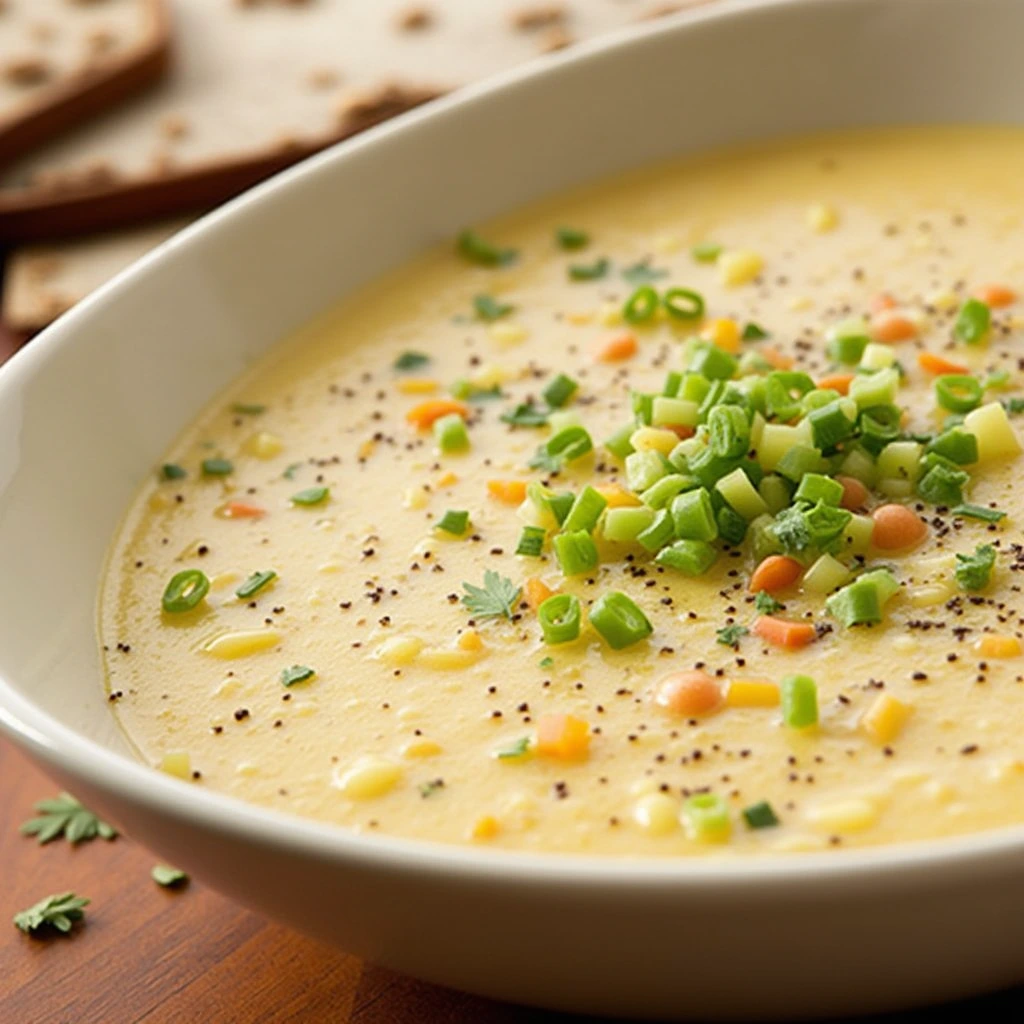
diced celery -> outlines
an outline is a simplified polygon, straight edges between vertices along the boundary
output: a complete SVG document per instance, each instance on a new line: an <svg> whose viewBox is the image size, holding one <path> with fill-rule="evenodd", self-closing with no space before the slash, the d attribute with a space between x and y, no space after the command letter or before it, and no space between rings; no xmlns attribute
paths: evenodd
<svg viewBox="0 0 1024 1024"><path fill-rule="evenodd" d="M899 372L894 368L888 368L869 375L856 376L850 385L849 396L857 405L858 409L862 409L890 405L894 402L899 384Z"/></svg>
<svg viewBox="0 0 1024 1024"><path fill-rule="evenodd" d="M696 427L699 421L699 404L685 399L658 396L654 398L652 410L652 426L683 426Z"/></svg>
<svg viewBox="0 0 1024 1024"><path fill-rule="evenodd" d="M656 552L674 540L674 527L671 514L666 508L656 512L653 520L636 538L637 542L648 551Z"/></svg>
<svg viewBox="0 0 1024 1024"><path fill-rule="evenodd" d="M652 524L656 513L652 508L644 507L623 507L606 510L603 525L603 535L606 540L618 543L629 543L635 541L638 536Z"/></svg>
<svg viewBox="0 0 1024 1024"><path fill-rule="evenodd" d="M876 483L876 490L887 497L894 498L903 499L911 497L914 493L914 484L907 480L902 479L882 478Z"/></svg>
<svg viewBox="0 0 1024 1024"><path fill-rule="evenodd" d="M698 436L680 441L672 450L668 457L671 465L684 472L688 467L689 461L705 449L706 445L702 437Z"/></svg>
<svg viewBox="0 0 1024 1024"><path fill-rule="evenodd" d="M766 423L764 416L759 412L755 412L751 424L751 447L755 450L759 449L763 433Z"/></svg>
<svg viewBox="0 0 1024 1024"><path fill-rule="evenodd" d="M844 530L840 548L840 554L859 555L867 553L870 548L874 526L874 522L869 516L854 514Z"/></svg>
<svg viewBox="0 0 1024 1024"><path fill-rule="evenodd" d="M749 525L748 535L755 560L759 562L770 555L782 553L782 547L773 530L774 520L769 514L755 518Z"/></svg>
<svg viewBox="0 0 1024 1024"><path fill-rule="evenodd" d="M772 515L776 514L790 504L792 492L791 484L782 477L776 474L769 474L763 478L758 487L758 492Z"/></svg>
<svg viewBox="0 0 1024 1024"><path fill-rule="evenodd" d="M711 387L711 381L700 373L689 372L684 374L681 384L676 397L699 404L704 400Z"/></svg>
<svg viewBox="0 0 1024 1024"><path fill-rule="evenodd" d="M874 342L866 345L860 360L860 366L865 369L872 370L883 370L894 366L896 357L891 346Z"/></svg>
<svg viewBox="0 0 1024 1024"><path fill-rule="evenodd" d="M802 581L804 589L809 592L820 595L827 594L849 581L850 572L844 565L831 555L823 553L805 573Z"/></svg>
<svg viewBox="0 0 1024 1024"><path fill-rule="evenodd" d="M878 472L874 461L869 453L862 449L855 447L850 450L843 460L841 466L841 474L857 479L867 487L873 487L878 478Z"/></svg>
<svg viewBox="0 0 1024 1024"><path fill-rule="evenodd" d="M820 473L827 468L819 449L802 444L798 444L788 449L778 462L776 468L778 473L795 483L799 483L804 476L809 473Z"/></svg>
<svg viewBox="0 0 1024 1024"><path fill-rule="evenodd" d="M760 439L756 446L757 458L763 468L768 472L774 471L785 454L796 445L805 443L806 439L805 431L801 430L799 426L791 426L783 424L767 423L763 428Z"/></svg>
<svg viewBox="0 0 1024 1024"><path fill-rule="evenodd" d="M566 428L576 426L582 426L582 422L579 414L576 410L570 409L565 410L557 410L550 413L548 417L548 424L551 426L552 436L556 435Z"/></svg>
<svg viewBox="0 0 1024 1024"><path fill-rule="evenodd" d="M878 456L876 464L878 475L882 480L904 480L912 484L916 482L920 474L919 462L923 451L923 445L913 441L896 441L886 445Z"/></svg>
<svg viewBox="0 0 1024 1024"><path fill-rule="evenodd" d="M982 463L995 460L1013 458L1021 452L1021 444L1002 404L996 401L982 406L968 413L964 420L964 427L978 439L978 460Z"/></svg>
<svg viewBox="0 0 1024 1024"><path fill-rule="evenodd" d="M645 506L656 510L666 507L673 499L682 492L695 486L696 482L692 477L680 474L670 474L663 477L639 495Z"/></svg>
<svg viewBox="0 0 1024 1024"><path fill-rule="evenodd" d="M795 501L806 501L813 504L820 502L833 506L838 506L842 499L844 491L842 484L824 475L816 473L808 473L801 479L795 495Z"/></svg>
<svg viewBox="0 0 1024 1024"><path fill-rule="evenodd" d="M749 521L769 512L769 507L765 500L758 492L742 468L737 468L719 480L714 486L732 509Z"/></svg>
<svg viewBox="0 0 1024 1024"><path fill-rule="evenodd" d="M651 450L633 452L625 460L627 483L630 489L636 494L645 491L669 472L666 461L659 452Z"/></svg>

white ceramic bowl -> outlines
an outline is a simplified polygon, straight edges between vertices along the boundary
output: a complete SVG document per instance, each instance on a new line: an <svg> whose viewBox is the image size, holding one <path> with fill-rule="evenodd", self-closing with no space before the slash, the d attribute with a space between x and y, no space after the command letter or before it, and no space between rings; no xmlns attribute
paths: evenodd
<svg viewBox="0 0 1024 1024"><path fill-rule="evenodd" d="M594 1013L672 1017L778 1016L861 1011L939 1000L1024 979L1024 828L902 848L712 863L525 856L365 836L251 807L163 775L135 761L115 726L103 695L94 628L97 577L121 511L164 447L213 395L277 339L362 282L471 223L584 180L718 143L867 123L1022 120L1024 79L1019 70L1024 11L1022 0L790 0L716 5L677 21L578 49L403 117L262 186L174 239L59 321L0 373L0 724L60 782L163 855L234 898L366 957L426 979L509 1000Z"/></svg>

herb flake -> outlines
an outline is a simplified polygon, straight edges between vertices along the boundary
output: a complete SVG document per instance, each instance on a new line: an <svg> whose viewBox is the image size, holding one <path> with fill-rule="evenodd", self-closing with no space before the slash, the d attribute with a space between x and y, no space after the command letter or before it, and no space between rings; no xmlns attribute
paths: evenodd
<svg viewBox="0 0 1024 1024"><path fill-rule="evenodd" d="M287 687L310 680L315 677L316 671L308 666L300 665L294 665L281 671L281 684Z"/></svg>
<svg viewBox="0 0 1024 1024"><path fill-rule="evenodd" d="M745 626L738 624L734 624L718 629L716 634L718 643L737 649L741 638L749 634L750 630Z"/></svg>
<svg viewBox="0 0 1024 1024"><path fill-rule="evenodd" d="M189 877L184 871L165 864L158 864L151 869L151 879L162 887L169 888L181 887L188 883Z"/></svg>
<svg viewBox="0 0 1024 1024"><path fill-rule="evenodd" d="M473 306L477 318L485 322L494 322L511 313L515 308L512 304L502 303L489 294L481 293L473 297Z"/></svg>
<svg viewBox="0 0 1024 1024"><path fill-rule="evenodd" d="M48 843L62 836L72 845L98 838L113 840L118 834L117 830L87 809L75 798L67 792L62 792L55 798L39 801L33 807L40 815L23 823L19 829L22 835L35 835L40 845Z"/></svg>
<svg viewBox="0 0 1024 1024"><path fill-rule="evenodd" d="M73 924L84 917L84 907L90 903L89 899L76 896L72 891L48 896L32 906L14 915L13 922L18 929L27 934L34 934L46 928L51 928L62 934L70 933Z"/></svg>
<svg viewBox="0 0 1024 1024"><path fill-rule="evenodd" d="M401 372L408 372L420 369L430 363L430 358L425 354L417 351L407 350L397 357L392 365L394 370Z"/></svg>

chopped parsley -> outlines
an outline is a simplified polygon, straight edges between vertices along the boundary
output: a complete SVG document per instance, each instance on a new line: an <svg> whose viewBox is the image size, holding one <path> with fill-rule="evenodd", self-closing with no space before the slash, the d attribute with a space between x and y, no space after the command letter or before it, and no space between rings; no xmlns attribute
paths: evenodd
<svg viewBox="0 0 1024 1024"><path fill-rule="evenodd" d="M34 934L46 928L51 928L63 934L70 932L73 924L84 917L84 907L90 903L89 899L76 896L72 891L48 896L32 906L14 915L13 922L17 928L28 934Z"/></svg>
<svg viewBox="0 0 1024 1024"><path fill-rule="evenodd" d="M1018 397L1012 397L1003 401L1002 403L1008 414L1013 415L1024 413L1024 398Z"/></svg>
<svg viewBox="0 0 1024 1024"><path fill-rule="evenodd" d="M516 603L521 593L521 589L509 579L492 570L486 570L484 574L484 586L481 588L467 582L462 583L465 593L462 598L462 602L472 615L479 618L492 618L503 617L511 620Z"/></svg>
<svg viewBox="0 0 1024 1024"><path fill-rule="evenodd" d="M208 476L226 476L233 472L234 466L232 462L226 459L220 458L209 458L202 461L201 467L203 475Z"/></svg>
<svg viewBox="0 0 1024 1024"><path fill-rule="evenodd" d="M507 266L515 262L518 257L518 251L508 248L502 249L487 241L474 231L466 229L457 238L457 250L460 255L469 262L482 266L494 267Z"/></svg>
<svg viewBox="0 0 1024 1024"><path fill-rule="evenodd" d="M295 505L304 506L312 506L320 504L328 498L330 493L329 488L322 486L317 486L305 489L291 496L289 500Z"/></svg>
<svg viewBox="0 0 1024 1024"><path fill-rule="evenodd" d="M770 594L764 590L758 592L755 598L755 609L761 614L772 615L782 609L783 605Z"/></svg>
<svg viewBox="0 0 1024 1024"><path fill-rule="evenodd" d="M652 267L649 262L645 260L623 269L620 275L630 284L637 286L650 283L668 276L669 271L664 269Z"/></svg>
<svg viewBox="0 0 1024 1024"><path fill-rule="evenodd" d="M165 888L172 888L184 886L189 880L189 876L184 871L165 864L158 864L151 869L151 876L154 882Z"/></svg>
<svg viewBox="0 0 1024 1024"><path fill-rule="evenodd" d="M286 467L282 475L285 478L290 480L294 479L296 473L302 466L302 462L295 462Z"/></svg>
<svg viewBox="0 0 1024 1024"><path fill-rule="evenodd" d="M308 666L300 665L294 665L283 670L281 674L281 683L287 687L310 680L316 675L316 671Z"/></svg>
<svg viewBox="0 0 1024 1024"><path fill-rule="evenodd" d="M234 403L231 407L232 412L240 415L257 416L265 412L267 407L263 404L249 403Z"/></svg>
<svg viewBox="0 0 1024 1024"><path fill-rule="evenodd" d="M497 752L497 759L514 759L522 757L528 753L530 746L530 741L529 737L522 737L509 747Z"/></svg>
<svg viewBox="0 0 1024 1024"><path fill-rule="evenodd" d="M555 233L557 243L562 249L569 250L575 250L583 248L589 244L590 240L589 234L582 230L570 227L564 226L558 228Z"/></svg>
<svg viewBox="0 0 1024 1024"><path fill-rule="evenodd" d="M493 322L513 312L515 307L510 304L500 302L489 294L481 293L473 298L474 311L478 319L487 322Z"/></svg>
<svg viewBox="0 0 1024 1024"><path fill-rule="evenodd" d="M716 634L718 643L738 649L740 639L749 634L750 630L745 626L738 624L734 624L718 629Z"/></svg>
<svg viewBox="0 0 1024 1024"><path fill-rule="evenodd" d="M181 466L176 464L169 463L162 465L160 472L162 479L167 480L173 480L185 478L187 474L186 470Z"/></svg>
<svg viewBox="0 0 1024 1024"><path fill-rule="evenodd" d="M748 827L752 829L759 829L777 826L781 823L768 801L761 801L742 810L742 815Z"/></svg>
<svg viewBox="0 0 1024 1024"><path fill-rule="evenodd" d="M757 323L750 321L744 327L741 336L742 340L747 341L763 340L770 337L769 333Z"/></svg>
<svg viewBox="0 0 1024 1024"><path fill-rule="evenodd" d="M430 358L426 354L416 351L408 350L399 355L393 363L393 369L400 372L407 372L423 368L430 363Z"/></svg>
<svg viewBox="0 0 1024 1024"><path fill-rule="evenodd" d="M502 414L500 418L503 422L516 426L540 427L547 424L551 410L529 402L519 404L510 411Z"/></svg>
<svg viewBox="0 0 1024 1024"><path fill-rule="evenodd" d="M554 664L554 659L550 656L544 656L539 663L539 667L544 669L551 668Z"/></svg>
<svg viewBox="0 0 1024 1024"><path fill-rule="evenodd" d="M24 835L34 835L41 845L63 836L71 845L97 838L112 840L118 835L117 830L84 807L75 797L62 791L56 798L39 801L33 807L40 815L23 823L18 830Z"/></svg>
<svg viewBox="0 0 1024 1024"><path fill-rule="evenodd" d="M245 600L255 595L277 577L276 571L271 570L253 572L235 591L236 595L239 599Z"/></svg>
<svg viewBox="0 0 1024 1024"><path fill-rule="evenodd" d="M602 279L606 276L611 266L610 261L606 258L602 257L591 263L587 264L569 264L568 269L569 280L580 281L590 281Z"/></svg>
<svg viewBox="0 0 1024 1024"><path fill-rule="evenodd" d="M956 554L955 578L958 584L964 591L978 591L984 589L990 581L996 558L996 552L994 546L990 544L984 544L978 546L972 555Z"/></svg>

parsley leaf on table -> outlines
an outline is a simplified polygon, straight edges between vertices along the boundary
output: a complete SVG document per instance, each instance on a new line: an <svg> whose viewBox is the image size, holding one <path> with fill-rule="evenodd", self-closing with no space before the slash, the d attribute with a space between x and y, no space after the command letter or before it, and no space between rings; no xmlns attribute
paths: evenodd
<svg viewBox="0 0 1024 1024"><path fill-rule="evenodd" d="M41 815L23 823L18 830L24 835L35 835L41 845L63 836L72 845L99 837L108 840L114 839L118 834L116 830L82 805L79 801L65 791L54 798L35 803L34 808Z"/></svg>
<svg viewBox="0 0 1024 1024"><path fill-rule="evenodd" d="M32 906L14 915L13 922L17 928L28 934L35 933L48 926L66 935L71 930L73 923L84 918L83 908L90 903L90 899L79 897L71 892L49 895Z"/></svg>

